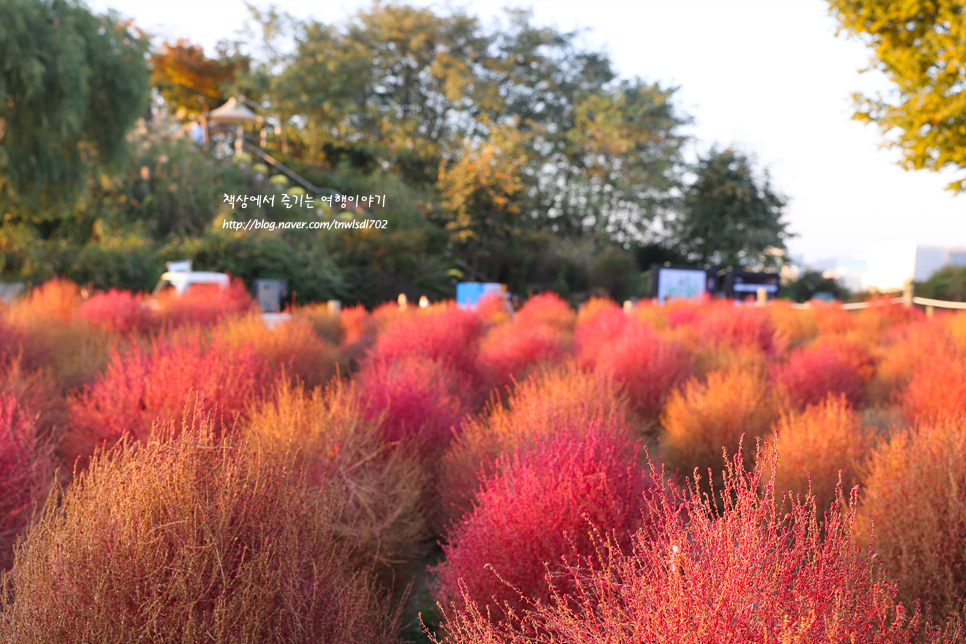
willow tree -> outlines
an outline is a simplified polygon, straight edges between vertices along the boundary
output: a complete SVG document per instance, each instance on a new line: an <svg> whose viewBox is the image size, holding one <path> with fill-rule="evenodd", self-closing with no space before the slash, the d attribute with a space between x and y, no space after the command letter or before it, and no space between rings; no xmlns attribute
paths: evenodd
<svg viewBox="0 0 966 644"><path fill-rule="evenodd" d="M125 134L144 111L148 97L148 67L145 59L146 39L114 15L94 15L75 0L6 0L0 3L0 212L13 213L13 217L52 218L58 205L76 193L90 168L115 165L125 154Z"/></svg>

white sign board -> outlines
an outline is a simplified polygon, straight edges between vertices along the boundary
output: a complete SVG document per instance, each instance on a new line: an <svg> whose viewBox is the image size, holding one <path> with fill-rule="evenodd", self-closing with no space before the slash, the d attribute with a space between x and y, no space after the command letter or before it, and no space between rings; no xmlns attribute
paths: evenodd
<svg viewBox="0 0 966 644"><path fill-rule="evenodd" d="M707 275L704 270L667 268L662 268L658 271L657 298L658 302L662 303L669 298L682 298L689 299L701 297L706 290Z"/></svg>

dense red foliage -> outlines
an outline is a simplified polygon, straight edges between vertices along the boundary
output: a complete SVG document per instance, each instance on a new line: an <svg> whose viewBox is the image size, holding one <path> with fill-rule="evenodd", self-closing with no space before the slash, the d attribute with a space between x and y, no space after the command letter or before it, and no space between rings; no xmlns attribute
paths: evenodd
<svg viewBox="0 0 966 644"><path fill-rule="evenodd" d="M646 513L650 526L636 532L632 551L599 541L586 557L570 559L541 591L532 591L529 580L518 586L525 600L506 584L498 596L514 598L508 605L517 609L513 617L491 605L468 584L462 590L463 604L447 610L447 641L456 644L600 644L614 642L672 642L685 644L783 642L851 642L910 644L916 640L917 614L909 624L901 607L896 616L894 587L873 568L873 561L850 542L855 512L833 513L822 529L815 520L814 505L804 500L785 505L763 473L772 467L764 462L748 474L738 459L726 474L724 488L712 498L690 491L681 509L659 494L648 499Z"/></svg>
<svg viewBox="0 0 966 644"><path fill-rule="evenodd" d="M729 300L706 303L704 313L698 327L701 341L708 344L732 347L756 347L768 355L772 355L782 350L776 341L774 325L766 308L747 305L737 306Z"/></svg>
<svg viewBox="0 0 966 644"><path fill-rule="evenodd" d="M418 453L427 457L441 454L456 433L466 409L463 401L467 397L461 390L462 385L457 374L433 360L418 356L404 356L392 361L376 361L366 364L356 377L359 384L359 395L365 415L371 420L381 420L382 439L388 443L401 443L411 453Z"/></svg>
<svg viewBox="0 0 966 644"><path fill-rule="evenodd" d="M479 299L474 308L486 327L507 323L511 318L511 308L504 293L496 293L492 292L486 294Z"/></svg>
<svg viewBox="0 0 966 644"><path fill-rule="evenodd" d="M64 453L70 466L77 457L89 457L98 446L113 444L125 435L135 439L145 439L151 435L155 422L172 423L177 432L186 417L199 412L209 415L217 433L228 431L262 393L269 381L267 366L250 345L228 348L205 343L197 332L160 339L147 348L135 347L123 353L115 353L103 375L70 402L70 428L64 439Z"/></svg>
<svg viewBox="0 0 966 644"><path fill-rule="evenodd" d="M612 381L598 374L590 374L571 366L537 372L514 388L505 405L499 403L489 404L487 413L465 420L459 435L444 456L440 487L444 525L458 519L471 508L482 479L497 472L496 462L502 454L510 454L562 436L580 437L590 432L623 438L631 433L626 421L627 411L625 401Z"/></svg>
<svg viewBox="0 0 966 644"><path fill-rule="evenodd" d="M229 317L242 314L250 309L253 303L251 296L243 281L234 278L227 289L214 285L194 285L181 296L168 295L161 298L160 316L164 323L173 328L189 325L209 326Z"/></svg>
<svg viewBox="0 0 966 644"><path fill-rule="evenodd" d="M125 335L145 332L155 327L157 323L155 312L147 306L140 294L134 294L128 291L113 289L109 291L95 294L83 301L78 310L78 316L95 326L102 327L109 331Z"/></svg>
<svg viewBox="0 0 966 644"><path fill-rule="evenodd" d="M464 606L465 596L494 608L506 602L517 609L526 605L520 594L532 601L546 601L551 597L544 577L581 557L594 554L590 530L612 531L618 542L628 546L631 532L640 525L646 494L658 488L635 463L629 442L593 432L581 438L563 434L530 450L503 456L499 474L486 478L473 511L454 527L443 547L447 559L436 570L435 597L457 609Z"/></svg>
<svg viewBox="0 0 966 644"><path fill-rule="evenodd" d="M496 387L503 387L513 379L520 381L541 365L560 363L568 353L569 345L567 335L551 326L542 324L522 324L515 322L501 325L490 330L482 340L479 356L480 370L488 376L488 380Z"/></svg>
<svg viewBox="0 0 966 644"><path fill-rule="evenodd" d="M966 417L966 356L953 353L941 358L926 357L915 368L913 376L906 389L899 396L906 417L909 422L919 421L933 423L945 418L954 419Z"/></svg>
<svg viewBox="0 0 966 644"><path fill-rule="evenodd" d="M829 346L815 345L791 352L786 363L778 367L775 374L776 380L786 389L790 403L799 409L822 402L830 394L843 394L853 406L857 407L863 404L866 398L865 382L860 372L835 349Z"/></svg>
<svg viewBox="0 0 966 644"><path fill-rule="evenodd" d="M519 324L523 325L540 324L550 326L565 332L572 332L576 319L576 314L567 302L553 292L549 292L540 294L528 299L516 314L514 319Z"/></svg>
<svg viewBox="0 0 966 644"><path fill-rule="evenodd" d="M599 353L604 345L621 337L629 326L636 323L629 319L622 309L614 305L602 307L577 325L574 337L575 350L578 362L583 367L593 369L596 365Z"/></svg>
<svg viewBox="0 0 966 644"><path fill-rule="evenodd" d="M646 327L635 323L627 326L621 336L603 345L599 350L596 363L597 370L619 383L626 394L632 409L646 418L657 419L660 415L667 397L673 389L685 381L693 373L693 360L686 348L677 342L662 340Z"/></svg>
<svg viewBox="0 0 966 644"><path fill-rule="evenodd" d="M483 376L478 370L476 361L479 342L483 333L482 321L477 313L454 306L432 307L412 315L404 315L397 318L382 331L367 357L370 362L391 363L408 356L430 359L453 372L460 380L468 397L467 401L471 407L480 404L485 398L489 388Z"/></svg>
<svg viewBox="0 0 966 644"><path fill-rule="evenodd" d="M37 421L37 410L26 401L20 398L8 387L1 387L0 392L0 571L12 564L13 546L16 538L32 519L36 510L42 506L53 477L54 468L50 445ZM9 364L3 364L4 368L9 368Z"/></svg>

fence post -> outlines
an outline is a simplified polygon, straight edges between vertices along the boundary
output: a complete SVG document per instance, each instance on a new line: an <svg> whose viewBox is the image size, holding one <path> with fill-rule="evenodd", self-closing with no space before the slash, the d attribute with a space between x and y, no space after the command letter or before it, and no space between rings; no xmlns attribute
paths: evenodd
<svg viewBox="0 0 966 644"><path fill-rule="evenodd" d="M902 302L905 307L911 307L913 304L913 283L911 279L905 281L904 285L902 298Z"/></svg>
<svg viewBox="0 0 966 644"><path fill-rule="evenodd" d="M766 288L760 286L757 290L757 306L764 306L767 302L768 296Z"/></svg>

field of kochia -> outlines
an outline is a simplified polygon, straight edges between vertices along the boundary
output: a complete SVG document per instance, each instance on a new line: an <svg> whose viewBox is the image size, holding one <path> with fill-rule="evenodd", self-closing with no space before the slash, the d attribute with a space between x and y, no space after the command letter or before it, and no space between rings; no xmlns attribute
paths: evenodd
<svg viewBox="0 0 966 644"><path fill-rule="evenodd" d="M532 297L511 317L501 300L485 300L472 312L444 302L424 309L387 304L374 309L303 306L285 323L268 330L242 285L159 300L121 291L90 294L69 282L52 280L0 312L0 643L204 642L378 644L413 640L456 644L966 642L966 313L928 317L916 309L886 304L851 313L829 304L799 310L779 301L761 307L725 301L641 303L628 312L610 300L592 299L576 311L552 293Z"/></svg>

